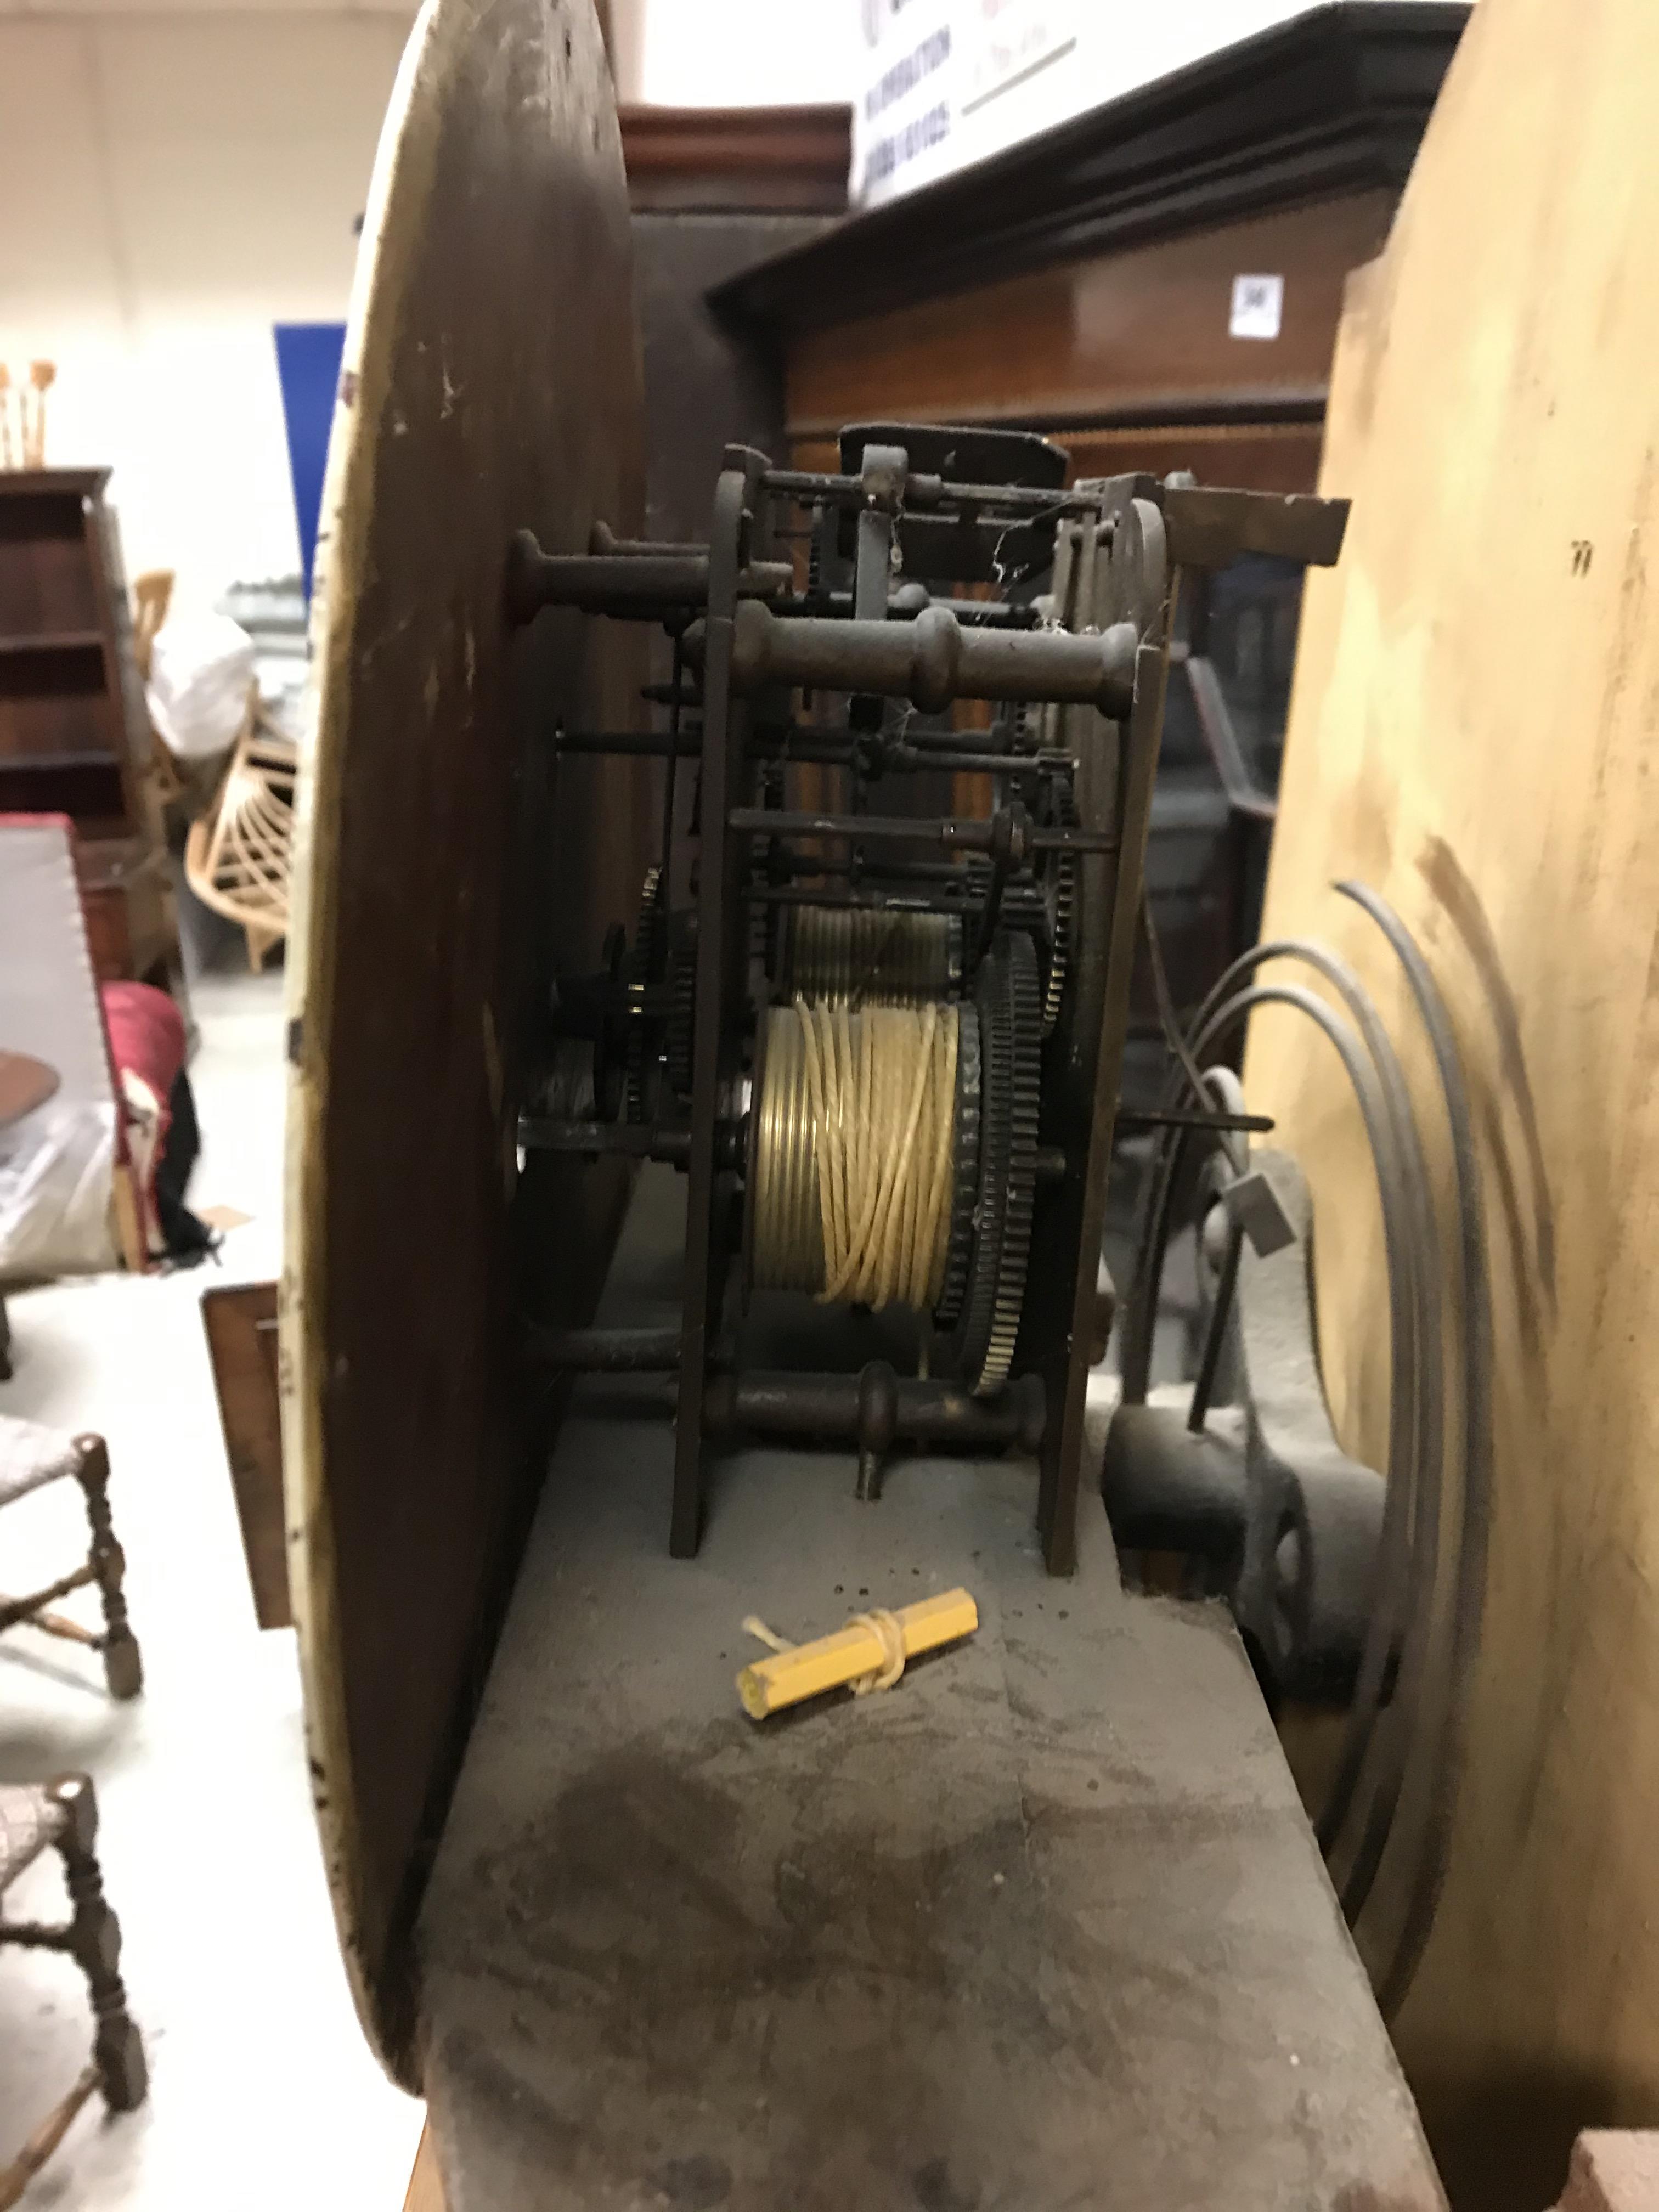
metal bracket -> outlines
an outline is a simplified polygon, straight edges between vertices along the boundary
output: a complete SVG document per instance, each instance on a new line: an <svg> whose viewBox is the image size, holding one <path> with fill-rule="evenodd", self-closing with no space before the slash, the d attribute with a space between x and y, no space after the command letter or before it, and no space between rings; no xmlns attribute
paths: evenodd
<svg viewBox="0 0 1659 2212"><path fill-rule="evenodd" d="M1267 1171L1259 1165L1228 1185L1219 1200L1231 1226L1248 1239L1258 1256L1266 1258L1285 1249L1296 1239L1297 1232Z"/></svg>
<svg viewBox="0 0 1659 2212"><path fill-rule="evenodd" d="M1106 1508L1120 1547L1186 1553L1206 1562L1211 1588L1227 1597L1264 1677L1279 1695L1321 1704L1345 1705L1355 1679L1372 1603L1382 1526L1383 1476L1344 1453L1332 1427L1320 1373L1311 1292L1312 1203L1301 1170L1289 1153L1263 1149L1221 1199L1232 1224L1244 1232L1229 1328L1238 1386L1234 1404L1216 1409L1196 1431L1189 1428L1185 1392L1168 1402L1123 1405L1108 1430L1103 1481Z"/></svg>

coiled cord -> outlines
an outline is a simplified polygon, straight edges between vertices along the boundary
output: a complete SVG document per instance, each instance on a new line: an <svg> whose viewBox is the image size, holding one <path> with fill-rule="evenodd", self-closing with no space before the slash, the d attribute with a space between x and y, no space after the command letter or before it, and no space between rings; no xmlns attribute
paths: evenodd
<svg viewBox="0 0 1659 2212"><path fill-rule="evenodd" d="M958 1019L955 1005L933 1002L915 1008L810 1005L799 999L767 1014L757 1115L752 1265L757 1287L811 1291L821 1301L932 1309L943 1289L954 1184L954 1137Z"/></svg>

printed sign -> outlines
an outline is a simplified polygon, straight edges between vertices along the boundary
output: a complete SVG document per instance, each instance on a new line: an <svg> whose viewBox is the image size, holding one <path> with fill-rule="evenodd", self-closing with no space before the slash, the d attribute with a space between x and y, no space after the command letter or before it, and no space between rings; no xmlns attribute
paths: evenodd
<svg viewBox="0 0 1659 2212"><path fill-rule="evenodd" d="M960 112L965 117L1074 51L1077 42L1075 0L975 0L963 13L960 73Z"/></svg>
<svg viewBox="0 0 1659 2212"><path fill-rule="evenodd" d="M1274 341L1280 333L1284 293L1283 275L1247 274L1234 276L1228 332L1235 338Z"/></svg>
<svg viewBox="0 0 1659 2212"><path fill-rule="evenodd" d="M853 203L877 205L981 160L1299 15L1357 4L1358 0L1163 0L1151 8L1133 0L855 0L862 32L854 96ZM1237 336L1270 338L1278 333L1248 318ZM1278 284L1279 279L1249 276L1241 284ZM854 0L836 0L852 15Z"/></svg>
<svg viewBox="0 0 1659 2212"><path fill-rule="evenodd" d="M954 104L955 12L946 0L865 0L863 20L871 70L854 105L853 197L863 204L886 199L950 164L944 152L951 135Z"/></svg>

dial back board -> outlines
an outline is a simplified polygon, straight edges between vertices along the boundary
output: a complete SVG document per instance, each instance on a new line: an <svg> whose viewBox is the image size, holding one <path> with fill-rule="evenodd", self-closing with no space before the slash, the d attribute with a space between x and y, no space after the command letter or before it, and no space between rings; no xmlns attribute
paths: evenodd
<svg viewBox="0 0 1659 2212"><path fill-rule="evenodd" d="M599 915L629 909L644 865L652 811L646 763L553 761L552 735L561 720L626 721L642 671L626 632L556 615L515 635L502 612L505 549L520 526L562 550L584 550L595 520L635 532L642 513L641 413L623 171L612 93L592 0L428 0L410 38L380 145L365 224L325 487L313 632L315 702L303 755L289 994L290 1095L282 1344L288 1527L315 1796L342 1942L368 2033L391 2069L414 2082L408 1935L516 1562L557 1401L526 1384L514 1355L514 1316L585 1319L603 1275L627 1186L622 1170L538 1158L520 1173L514 1134L538 1008L556 965L594 963Z"/></svg>

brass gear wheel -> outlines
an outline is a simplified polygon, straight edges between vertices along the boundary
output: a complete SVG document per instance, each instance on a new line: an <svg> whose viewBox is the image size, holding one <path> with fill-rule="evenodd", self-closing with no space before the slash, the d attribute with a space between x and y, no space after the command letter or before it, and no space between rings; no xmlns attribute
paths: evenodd
<svg viewBox="0 0 1659 2212"><path fill-rule="evenodd" d="M1000 932L980 964L975 988L980 1063L979 1157L971 1261L961 1316L944 1351L945 1362L976 1395L993 1395L1008 1378L1023 1305L1036 1182L1041 1011L1037 957L1030 935L1015 927Z"/></svg>
<svg viewBox="0 0 1659 2212"><path fill-rule="evenodd" d="M933 1314L934 1326L942 1332L952 1329L961 1316L969 1283L978 1209L982 1072L978 1011L970 1001L959 1006L953 1155L954 1176L951 1229L943 1288Z"/></svg>
<svg viewBox="0 0 1659 2212"><path fill-rule="evenodd" d="M1040 1091L1042 1019L1035 955L1028 937L1010 935L1003 981L994 986L1002 1001L998 1017L1008 1036L1010 1138L1007 1180L992 1305L992 1320L985 1357L972 1386L975 1395L991 1396L1007 1382L1021 1321L1027 1275L1035 1194Z"/></svg>
<svg viewBox="0 0 1659 2212"><path fill-rule="evenodd" d="M1041 1032L1045 1038L1053 1033L1058 1023L1074 942L1077 863L1073 854L1062 852L1054 855L1054 866L1051 882L1053 902L1050 920L1049 956L1044 983ZM1057 827L1076 827L1079 821L1078 810L1069 790L1060 789L1050 809Z"/></svg>

